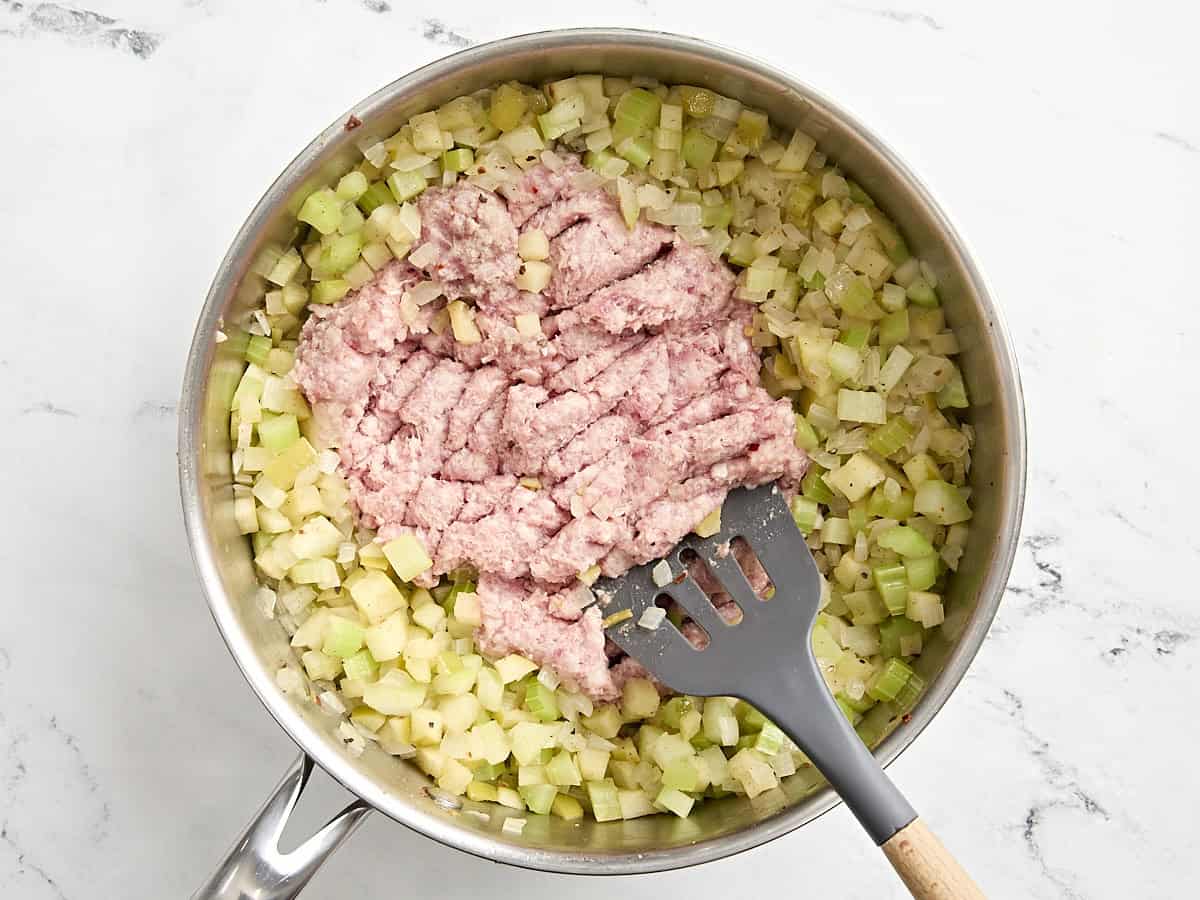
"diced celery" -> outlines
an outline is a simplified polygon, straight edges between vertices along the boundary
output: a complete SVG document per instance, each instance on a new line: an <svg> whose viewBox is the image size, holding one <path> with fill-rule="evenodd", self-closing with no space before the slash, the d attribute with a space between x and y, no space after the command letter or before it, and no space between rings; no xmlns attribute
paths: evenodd
<svg viewBox="0 0 1200 900"><path fill-rule="evenodd" d="M837 393L837 416L843 421L849 421L883 425L886 421L886 402L884 396L871 391L859 391L842 388Z"/></svg>
<svg viewBox="0 0 1200 900"><path fill-rule="evenodd" d="M618 800L621 811L621 817L627 820L657 813L658 809L653 804L651 796L644 791L639 789L634 785L631 789L618 789Z"/></svg>
<svg viewBox="0 0 1200 900"><path fill-rule="evenodd" d="M906 607L909 587L907 583L906 572L902 565L883 565L872 568L873 579L880 596L890 615L902 615ZM861 624L857 620L854 624Z"/></svg>
<svg viewBox="0 0 1200 900"><path fill-rule="evenodd" d="M760 753L752 749L742 749L729 760L729 774L742 785L748 797L753 798L767 790L777 787L778 779L773 770Z"/></svg>
<svg viewBox="0 0 1200 900"><path fill-rule="evenodd" d="M879 323L879 344L885 347L901 344L909 339L910 330L908 309L904 308L890 313L882 318Z"/></svg>
<svg viewBox="0 0 1200 900"><path fill-rule="evenodd" d="M325 188L316 191L308 196L302 205L297 217L301 221L311 225L322 234L331 234L336 230L341 221L343 200L331 189Z"/></svg>
<svg viewBox="0 0 1200 900"><path fill-rule="evenodd" d="M885 424L874 430L868 441L868 447L875 453L885 459L905 447L915 434L915 428L902 416L894 416Z"/></svg>
<svg viewBox="0 0 1200 900"><path fill-rule="evenodd" d="M627 124L634 132L652 127L659 121L661 102L660 98L648 90L641 88L635 88L622 95L614 109L614 121L618 124Z"/></svg>
<svg viewBox="0 0 1200 900"><path fill-rule="evenodd" d="M925 680L915 673L912 673L899 692L893 703L900 714L904 714L911 710L916 703L924 689L925 685Z"/></svg>
<svg viewBox="0 0 1200 900"><path fill-rule="evenodd" d="M517 654L511 654L496 661L494 665L504 684L509 684L522 678L537 669L537 664L525 657Z"/></svg>
<svg viewBox="0 0 1200 900"><path fill-rule="evenodd" d="M597 781L589 781L586 786L588 797L592 807L593 816L598 822L611 821L621 818L621 810L616 786L610 778Z"/></svg>
<svg viewBox="0 0 1200 900"><path fill-rule="evenodd" d="M582 778L586 781L596 781L604 778L611 756L610 752L591 748L585 748L576 755L576 759Z"/></svg>
<svg viewBox="0 0 1200 900"><path fill-rule="evenodd" d="M833 500L835 496L826 484L823 478L824 471L814 464L808 470L801 482L801 489L804 496L818 503L828 503Z"/></svg>
<svg viewBox="0 0 1200 900"><path fill-rule="evenodd" d="M937 393L937 404L939 408L967 408L969 404L964 381L961 372L955 367L950 379Z"/></svg>
<svg viewBox="0 0 1200 900"><path fill-rule="evenodd" d="M790 508L793 519L798 529L805 535L809 534L815 529L820 513L817 502L802 496L797 496L790 502Z"/></svg>
<svg viewBox="0 0 1200 900"><path fill-rule="evenodd" d="M550 784L562 787L577 786L581 785L582 781L579 769L570 753L563 751L553 757L546 765L547 778Z"/></svg>
<svg viewBox="0 0 1200 900"><path fill-rule="evenodd" d="M768 720L764 721L753 746L755 750L767 756L772 756L777 753L785 746L787 739L781 730L773 723Z"/></svg>
<svg viewBox="0 0 1200 900"><path fill-rule="evenodd" d="M913 675L912 669L899 659L893 658L887 660L883 666L873 675L867 686L867 692L869 696L876 700L885 702L894 700L903 687Z"/></svg>
<svg viewBox="0 0 1200 900"><path fill-rule="evenodd" d="M559 709L554 692L541 683L535 680L527 688L524 698L524 706L540 720L546 722L552 721L559 718Z"/></svg>
<svg viewBox="0 0 1200 900"><path fill-rule="evenodd" d="M854 625L877 625L887 620L891 614L881 597L875 590L859 590L845 593L843 597L850 614L850 618Z"/></svg>
<svg viewBox="0 0 1200 900"><path fill-rule="evenodd" d="M388 576L380 571L372 570L364 573L353 581L348 583L348 588L354 602L372 625L382 622L398 609L404 608L407 604L407 599L402 591L396 587Z"/></svg>
<svg viewBox="0 0 1200 900"><path fill-rule="evenodd" d="M650 680L642 678L633 678L626 681L622 690L621 713L628 720L651 718L659 708L659 694L657 689Z"/></svg>
<svg viewBox="0 0 1200 900"><path fill-rule="evenodd" d="M923 591L914 590L908 592L907 599L906 617L921 624L925 628L932 628L944 622L944 610L940 595Z"/></svg>
<svg viewBox="0 0 1200 900"><path fill-rule="evenodd" d="M877 463L864 453L858 452L838 469L823 476L825 483L842 494L852 502L860 500L873 488L885 479L886 473Z"/></svg>
<svg viewBox="0 0 1200 900"><path fill-rule="evenodd" d="M419 708L425 702L427 691L426 685L416 681L405 671L398 669L393 669L377 681L367 685L364 689L363 700L371 707L388 715L409 715Z"/></svg>
<svg viewBox="0 0 1200 900"><path fill-rule="evenodd" d="M722 746L734 746L737 742L739 735L739 727L729 702L720 698L710 698L704 701L703 716L703 732L706 737L715 744Z"/></svg>
<svg viewBox="0 0 1200 900"><path fill-rule="evenodd" d="M396 171L387 179L387 185L396 202L403 203L414 198L423 192L427 186L426 178L418 171L402 172Z"/></svg>
<svg viewBox="0 0 1200 900"><path fill-rule="evenodd" d="M526 93L519 88L509 84L501 84L492 94L489 118L491 122L495 127L504 132L511 131L519 125L528 107L528 99Z"/></svg>
<svg viewBox="0 0 1200 900"><path fill-rule="evenodd" d="M312 303L319 304L329 304L337 302L349 291L350 285L343 279L332 279L319 282L313 285L310 298Z"/></svg>
<svg viewBox="0 0 1200 900"><path fill-rule="evenodd" d="M363 649L353 655L343 660L343 668L347 677L355 681L368 682L375 680L378 673L378 664L368 649Z"/></svg>
<svg viewBox="0 0 1200 900"><path fill-rule="evenodd" d="M673 813L682 818L686 818L694 805L694 798L678 790L664 787L659 793L655 800L655 804Z"/></svg>
<svg viewBox="0 0 1200 900"><path fill-rule="evenodd" d="M689 128L684 132L680 154L688 166L699 169L710 165L715 157L718 147L718 143L715 139L696 128Z"/></svg>
<svg viewBox="0 0 1200 900"><path fill-rule="evenodd" d="M632 137L624 140L616 148L617 154L637 168L644 169L649 163L653 153L653 147L650 139L646 137Z"/></svg>
<svg viewBox="0 0 1200 900"><path fill-rule="evenodd" d="M939 557L935 554L923 557L908 558L904 560L909 588L918 591L925 591L934 585L938 576Z"/></svg>
<svg viewBox="0 0 1200 900"><path fill-rule="evenodd" d="M888 658L909 655L902 652L902 642L910 642L915 637L919 642L922 629L920 625L904 616L895 616L879 624L881 654Z"/></svg>
<svg viewBox="0 0 1200 900"><path fill-rule="evenodd" d="M409 634L407 616L401 611L392 614L382 621L367 628L364 637L367 647L375 659L382 661L397 659L403 652L407 644ZM370 574L381 574L376 571Z"/></svg>
<svg viewBox="0 0 1200 900"><path fill-rule="evenodd" d="M559 818L569 821L577 820L583 817L583 808L578 800L565 794L559 793L555 797L551 807L551 813Z"/></svg>
<svg viewBox="0 0 1200 900"><path fill-rule="evenodd" d="M876 537L879 546L894 551L903 557L925 557L934 553L934 548L922 534L913 528L906 526L895 526L879 533Z"/></svg>
<svg viewBox="0 0 1200 900"><path fill-rule="evenodd" d="M553 803L558 793L557 789L552 785L546 784L540 784L521 787L519 793L531 812L543 815L550 813Z"/></svg>
<svg viewBox="0 0 1200 900"><path fill-rule="evenodd" d="M393 203L395 197L386 183L381 181L371 183L364 193L357 200L357 204L363 212L369 215L377 208Z"/></svg>
<svg viewBox="0 0 1200 900"><path fill-rule="evenodd" d="M819 445L819 439L812 426L803 415L797 412L794 416L795 425L794 442L796 446L808 451L816 450Z"/></svg>
<svg viewBox="0 0 1200 900"><path fill-rule="evenodd" d="M412 712L410 716L411 737L412 743L416 745L435 746L441 743L445 732L443 717L439 711L426 708L420 708Z"/></svg>
<svg viewBox="0 0 1200 900"><path fill-rule="evenodd" d="M319 262L319 269L321 273L340 275L358 261L363 244L362 236L358 233L339 235L327 243L322 250Z"/></svg>
<svg viewBox="0 0 1200 900"><path fill-rule="evenodd" d="M249 362L258 366L265 366L269 352L272 348L272 341L270 337L255 335L248 339L244 353L244 358Z"/></svg>
<svg viewBox="0 0 1200 900"><path fill-rule="evenodd" d="M907 286L906 295L909 301L919 306L930 308L939 306L939 301L935 289L922 277L918 277Z"/></svg>
<svg viewBox="0 0 1200 900"><path fill-rule="evenodd" d="M972 513L969 506L957 487L944 481L931 479L922 482L917 488L914 504L914 511L940 525L949 525L970 520Z"/></svg>
<svg viewBox="0 0 1200 900"><path fill-rule="evenodd" d="M403 581L408 582L431 567L432 563L420 541L411 533L406 533L382 546L383 552L396 575Z"/></svg>
<svg viewBox="0 0 1200 900"><path fill-rule="evenodd" d="M922 453L913 455L902 467L906 476L915 488L919 488L924 482L931 480L941 480L941 474L936 464L929 455Z"/></svg>

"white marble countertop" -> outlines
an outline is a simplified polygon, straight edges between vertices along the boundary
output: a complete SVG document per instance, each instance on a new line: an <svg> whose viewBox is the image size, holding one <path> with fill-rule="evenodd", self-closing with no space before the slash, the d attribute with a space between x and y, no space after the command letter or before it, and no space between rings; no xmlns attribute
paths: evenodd
<svg viewBox="0 0 1200 900"><path fill-rule="evenodd" d="M294 756L294 747L253 698L218 637L192 569L178 511L174 453L176 395L195 317L217 263L251 204L293 154L349 104L406 71L468 43L555 26L592 24L593 7L379 0L82 0L89 8L0 0L0 256L6 263L0 289L0 457L7 514L0 518L0 558L7 598L0 620L0 894L6 898L181 897L191 892ZM1192 262L1200 197L1200 113L1195 11L1170 2L967 4L945 0L788 3L785 28L727 3L609 0L608 22L692 33L747 50L792 70L860 115L911 162L972 242L1006 311L1023 366L1031 437L1029 493L1021 549L1006 600L984 649L951 702L891 772L995 898L1194 897L1200 866L1193 708L1200 699L1200 620L1192 569L1200 556L1192 515L1197 379L1184 348L1199 334ZM749 855L670 875L588 881L502 868L441 847L376 816L320 872L306 897L588 897L664 895L740 897L755 893L861 898L904 895L844 808ZM332 811L341 790L324 782L305 803L308 822Z"/></svg>

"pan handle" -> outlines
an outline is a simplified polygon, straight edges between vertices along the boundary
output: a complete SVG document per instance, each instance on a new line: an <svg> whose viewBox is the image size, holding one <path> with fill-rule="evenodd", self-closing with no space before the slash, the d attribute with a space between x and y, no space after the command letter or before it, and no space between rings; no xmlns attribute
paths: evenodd
<svg viewBox="0 0 1200 900"><path fill-rule="evenodd" d="M358 826L372 808L361 799L357 799L336 815L314 835L289 853L280 853L278 842L314 768L314 762L305 754L301 754L245 829L213 873L192 896L192 900L288 900L297 896L324 862Z"/></svg>

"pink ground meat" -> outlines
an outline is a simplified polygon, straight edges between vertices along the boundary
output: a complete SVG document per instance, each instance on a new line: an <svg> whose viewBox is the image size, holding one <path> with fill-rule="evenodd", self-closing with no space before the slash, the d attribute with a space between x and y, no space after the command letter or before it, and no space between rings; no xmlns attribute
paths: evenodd
<svg viewBox="0 0 1200 900"><path fill-rule="evenodd" d="M758 357L747 336L752 307L733 298L734 277L729 268L655 224L626 228L611 197L599 190L573 187L581 169L573 158L557 170L538 165L499 195L465 183L426 191L420 201L423 244L438 250L423 271L395 261L335 306L315 308L302 331L293 375L312 405L321 435L337 448L359 520L385 540L412 531L434 561L422 584L464 565L478 569L482 617L476 641L489 656L521 652L600 701L615 698L625 677L645 673L633 660L609 660L598 609L583 607L577 574L595 564L610 576L664 554L734 488L780 479L789 488L803 476L808 460L792 441L792 410L787 400L773 400L757 383ZM542 228L550 238L551 283L542 297L516 290L518 228ZM482 342L465 346L430 330L438 309L459 296L475 301ZM440 283L444 296L412 315L401 307L406 292L425 279ZM522 311L541 316L542 335L527 338L516 331L514 316ZM526 477L538 478L537 491L517 484Z"/></svg>

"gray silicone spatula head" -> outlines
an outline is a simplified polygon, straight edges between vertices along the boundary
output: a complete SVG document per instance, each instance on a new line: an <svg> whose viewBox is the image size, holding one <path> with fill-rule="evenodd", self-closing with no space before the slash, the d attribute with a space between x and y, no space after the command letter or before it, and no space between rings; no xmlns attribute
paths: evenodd
<svg viewBox="0 0 1200 900"><path fill-rule="evenodd" d="M597 583L597 594L612 596L606 610L609 620L626 608L632 615L607 627L607 634L619 647L644 665L659 681L677 691L702 696L736 696L753 704L796 742L839 793L877 843L882 844L915 818L915 812L889 781L846 720L823 681L811 648L811 631L821 602L822 580L805 540L795 524L785 498L775 485L731 491L723 506L719 533L705 538L689 535L665 557L672 571L668 582L657 562L639 566L620 578ZM651 630L639 624L646 608L669 601L679 605L690 619L681 630L668 620ZM757 592L750 581L768 579L773 589ZM754 558L766 572L757 572ZM740 617L728 606L736 603ZM720 599L720 610L710 596Z"/></svg>
<svg viewBox="0 0 1200 900"><path fill-rule="evenodd" d="M808 547L796 526L782 494L774 484L752 489L737 489L730 493L722 507L720 532L705 539L691 533L663 558L671 569L672 581L659 587L653 579L658 562L644 564L615 579L605 579L596 585L597 594L612 597L605 613L610 616L627 607L633 615L606 631L613 641L671 688L685 694L750 696L785 676L781 669L801 661L821 601L822 581ZM646 607L673 600L708 636L707 644L701 650L668 620L652 630L637 625ZM750 581L757 569L745 548L749 549L765 571L772 587L761 598ZM712 591L716 583L728 597L719 610L704 588ZM728 604L735 604L740 616Z"/></svg>

